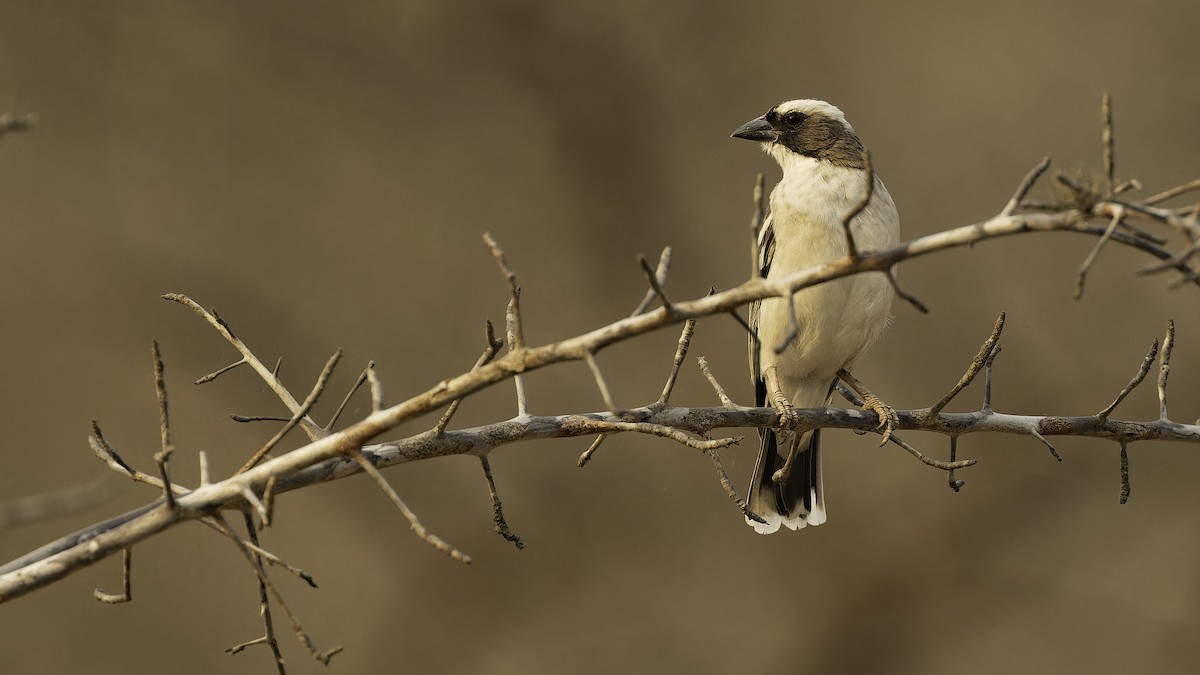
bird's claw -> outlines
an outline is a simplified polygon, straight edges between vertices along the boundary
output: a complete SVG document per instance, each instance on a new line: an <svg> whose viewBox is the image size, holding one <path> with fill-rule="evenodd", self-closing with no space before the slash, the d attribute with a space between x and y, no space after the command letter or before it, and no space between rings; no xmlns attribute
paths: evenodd
<svg viewBox="0 0 1200 675"><path fill-rule="evenodd" d="M862 409L875 411L879 418L879 423L876 429L882 429L882 439L879 446L885 445L890 440L895 427L899 425L899 418L894 408L884 402L872 394L865 397Z"/></svg>
<svg viewBox="0 0 1200 675"><path fill-rule="evenodd" d="M794 430L800 421L800 415L789 405L786 407L781 407L778 409L780 417L780 428L789 431Z"/></svg>

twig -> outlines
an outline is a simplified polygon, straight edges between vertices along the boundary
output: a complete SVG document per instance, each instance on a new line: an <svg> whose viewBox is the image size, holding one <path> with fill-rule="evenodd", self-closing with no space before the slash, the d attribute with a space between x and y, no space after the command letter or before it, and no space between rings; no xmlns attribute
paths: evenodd
<svg viewBox="0 0 1200 675"><path fill-rule="evenodd" d="M131 547L127 547L123 549L122 563L122 592L119 594L110 594L105 592L100 588L94 589L93 596L99 601L108 604L117 604L131 601Z"/></svg>
<svg viewBox="0 0 1200 675"><path fill-rule="evenodd" d="M207 486L210 482L210 478L207 453L201 449L198 453L199 475L199 483L200 487Z"/></svg>
<svg viewBox="0 0 1200 675"><path fill-rule="evenodd" d="M753 193L753 212L750 225L751 257L751 279L762 278L762 264L760 260L760 251L759 238L765 218L765 205L764 198L765 188L764 177L763 173L757 173Z"/></svg>
<svg viewBox="0 0 1200 675"><path fill-rule="evenodd" d="M711 449L704 452L710 459L718 475L720 484L726 493L734 502L738 507L744 516L755 522L763 523L767 522L762 517L752 511L745 500L739 495L732 483L724 467L717 450Z"/></svg>
<svg viewBox="0 0 1200 675"><path fill-rule="evenodd" d="M252 520L246 524L254 533L253 540L240 539L241 544L245 546L270 565L282 568L303 581L310 587L316 589L320 587L312 576L299 567L289 564L278 556L263 548L258 543L257 530L262 528L252 528L253 522ZM230 533L225 530L215 518L207 517L200 519L200 522L224 536L228 537ZM243 517L249 514L243 513Z"/></svg>
<svg viewBox="0 0 1200 675"><path fill-rule="evenodd" d="M264 526L269 526L270 517L267 512L265 505L263 503L249 486L242 486L241 495L258 514Z"/></svg>
<svg viewBox="0 0 1200 675"><path fill-rule="evenodd" d="M1121 487L1119 495L1119 504L1126 504L1129 498L1131 492L1129 470L1129 462L1127 446L1126 442L1120 442L1120 467Z"/></svg>
<svg viewBox="0 0 1200 675"><path fill-rule="evenodd" d="M1030 433L1047 447L1054 458L1059 462L1063 461L1063 459L1054 446L1049 440L1036 429L1032 429Z"/></svg>
<svg viewBox="0 0 1200 675"><path fill-rule="evenodd" d="M373 414L383 409L383 400L382 387L376 371L373 364L368 364L367 376L370 387L371 395L371 408Z"/></svg>
<svg viewBox="0 0 1200 675"><path fill-rule="evenodd" d="M950 488L955 492L960 492L962 488L965 484L964 480L956 478L955 469L951 468L948 472L947 479ZM950 452L949 456L952 463L957 459L957 445L958 435L952 435L949 437L950 445Z"/></svg>
<svg viewBox="0 0 1200 675"><path fill-rule="evenodd" d="M249 362L244 358L225 366L202 377L194 381L194 385L201 385L213 381L218 377L227 372L247 363Z"/></svg>
<svg viewBox="0 0 1200 675"><path fill-rule="evenodd" d="M267 601L268 595L283 611L297 638L306 648L312 656L326 666L332 657L341 651L343 647L337 646L325 651L320 651L299 622L289 606L271 582L255 553L247 547L233 531L221 515L215 515L213 519L252 567L260 583L260 600L266 633L263 640L256 640L238 646L242 648L251 644L266 643L272 646L279 672L283 672L283 661L276 642L270 620L270 607ZM257 537L252 522L247 522L247 529L252 540L257 546ZM243 516L249 519L249 513ZM235 653L231 647L230 653Z"/></svg>
<svg viewBox="0 0 1200 675"><path fill-rule="evenodd" d="M639 255L638 260L639 264L642 268L647 278L652 291L659 300L667 313L671 313L672 309L671 303L659 279L656 271L643 255ZM665 274L663 280L665 282Z"/></svg>
<svg viewBox="0 0 1200 675"><path fill-rule="evenodd" d="M618 413L622 410L615 402L613 398L603 375L595 359L593 352L587 351L584 355L584 359L592 374L605 404L609 410Z"/></svg>
<svg viewBox="0 0 1200 675"><path fill-rule="evenodd" d="M175 505L173 493L168 475L168 462L173 450L170 441L170 434L167 393L165 383L163 362L157 341L152 340L151 350L153 365L155 389L160 417L160 430L161 450L153 456L163 483L164 498L169 508L173 509Z"/></svg>
<svg viewBox="0 0 1200 675"><path fill-rule="evenodd" d="M928 314L930 310L923 302L913 295L906 292L899 285L894 270L888 270L887 277L897 296L911 305L921 313Z"/></svg>
<svg viewBox="0 0 1200 675"><path fill-rule="evenodd" d="M1096 414L1096 418L1101 421L1106 420L1119 404L1142 382L1152 366L1159 349L1159 341L1154 339L1150 348L1136 374L1114 399L1111 404Z"/></svg>
<svg viewBox="0 0 1200 675"><path fill-rule="evenodd" d="M237 473L244 473L257 465L284 437L289 431L297 426L307 417L308 413L318 400L343 353L340 347L330 358L322 370L308 396L283 427L258 451L239 469ZM326 430L318 428L318 432L322 435L329 435Z"/></svg>
<svg viewBox="0 0 1200 675"><path fill-rule="evenodd" d="M288 422L292 420L291 416L264 415L256 415L252 416L242 415L230 412L229 417L234 421L240 423L269 422Z"/></svg>
<svg viewBox="0 0 1200 675"><path fill-rule="evenodd" d="M743 319L736 309L728 311L728 313L750 336L757 340L757 337L754 332L745 319Z"/></svg>
<svg viewBox="0 0 1200 675"><path fill-rule="evenodd" d="M1109 224L1105 232L1098 240L1078 271L1076 287L1074 298L1078 300L1082 298L1086 275L1098 257L1099 253L1111 238L1124 217L1124 209L1120 206L1116 206Z"/></svg>
<svg viewBox="0 0 1200 675"><path fill-rule="evenodd" d="M723 405L727 408L737 408L736 404L728 395L713 373L705 357L702 356L697 358L698 364L701 371L712 387Z"/></svg>
<svg viewBox="0 0 1200 675"><path fill-rule="evenodd" d="M368 374L374 367L374 361L369 361L365 369L356 380L327 424L324 429L330 432L345 409L350 399L367 380Z"/></svg>
<svg viewBox="0 0 1200 675"><path fill-rule="evenodd" d="M520 311L520 288L517 284L516 276L507 261L505 254L491 234L486 231L483 236L486 246L493 257L506 281L510 295L510 299L506 312L506 331L510 354L520 353L524 349L522 327ZM528 414L523 375L514 372L513 378L516 390L517 399L518 415L524 415Z"/></svg>
<svg viewBox="0 0 1200 675"><path fill-rule="evenodd" d="M440 552L445 554L457 561L467 564L471 563L471 558L436 535L431 532L421 524L417 516L404 502L386 480L378 471L372 462L364 456L361 450L354 449L349 454L376 483L389 499L401 512L409 522L411 528L418 537Z"/></svg>
<svg viewBox="0 0 1200 675"><path fill-rule="evenodd" d="M924 454L894 434L886 440L902 448L925 465L945 471L953 472L955 469L971 467L978 462L972 459L956 460L953 454L950 461L946 462L932 458ZM853 405L861 407L865 405L866 400L839 378L835 387L839 394Z"/></svg>
<svg viewBox="0 0 1200 675"><path fill-rule="evenodd" d="M864 150L862 155L865 185L859 203L843 216L842 223L845 233L847 245L847 258L854 259L858 257L858 250L851 229L851 223L868 205L874 193L874 174L869 150Z"/></svg>
<svg viewBox="0 0 1200 675"><path fill-rule="evenodd" d="M630 316L633 317L639 316L647 311L653 302L659 295L655 288L660 289L665 285L671 262L671 258L672 252L669 246L663 249L656 269L652 274L651 278L652 282L643 299L634 311Z"/></svg>
<svg viewBox="0 0 1200 675"><path fill-rule="evenodd" d="M282 359L281 357L273 370L269 370L233 332L230 327L215 311L209 312L185 295L174 293L167 293L162 298L185 306L202 318L229 342L260 377L272 390L290 412L295 414L301 405L292 395L279 379L278 374ZM315 440L326 434L314 421L306 417L300 421L300 425L311 440Z"/></svg>
<svg viewBox="0 0 1200 675"><path fill-rule="evenodd" d="M271 525L273 517L274 499L275 490L278 484L278 476L272 475L268 480L264 490L262 501L263 508L260 515L262 527L267 527Z"/></svg>
<svg viewBox="0 0 1200 675"><path fill-rule="evenodd" d="M577 464L578 468L583 468L591 459L595 452L596 452L607 437L607 433L600 433L579 458Z"/></svg>
<svg viewBox="0 0 1200 675"><path fill-rule="evenodd" d="M682 364L686 356L695 329L696 321L692 319L685 322L678 343L671 370L657 404L663 405L667 404L676 382Z"/></svg>
<svg viewBox="0 0 1200 675"><path fill-rule="evenodd" d="M1039 178L1041 177L1051 164L1051 158L1047 156L1042 159L1023 179L1009 201L1000 213L1001 218L1013 215L1022 204L1023 201Z"/></svg>
<svg viewBox="0 0 1200 675"><path fill-rule="evenodd" d="M525 545L521 537L511 531L506 521L491 469L489 460L486 455L479 457L488 486L493 508L493 521L495 531L504 539L514 544L518 550L524 549Z"/></svg>
<svg viewBox="0 0 1200 675"><path fill-rule="evenodd" d="M1160 358L1160 367L1158 379L1158 396L1160 404L1160 421L1168 420L1166 392L1171 354L1174 346L1175 330L1174 320L1168 320Z"/></svg>
<svg viewBox="0 0 1200 675"><path fill-rule="evenodd" d="M1115 173L1113 119L1111 97L1109 93L1105 92L1102 98L1102 119L1103 127L1102 131L1103 155L1105 174L1105 185L1106 195L1111 198L1114 194Z"/></svg>
<svg viewBox="0 0 1200 675"><path fill-rule="evenodd" d="M1146 198L1141 201L1146 205L1155 205L1192 191L1200 190L1200 179L1197 179L1169 189Z"/></svg>
<svg viewBox="0 0 1200 675"><path fill-rule="evenodd" d="M970 383L985 365L1001 335L1006 317L1005 313L1001 312L996 321L992 332L988 339L984 342L976 356L967 370L956 385L937 403L926 410L928 415L937 415Z"/></svg>
<svg viewBox="0 0 1200 675"><path fill-rule="evenodd" d="M489 319L485 323L485 338L487 345L484 351L478 359L471 370L475 370L492 361L504 343L495 337L493 327ZM458 398L451 402L446 411L435 426L434 431L439 434L443 433L456 412L463 398Z"/></svg>
<svg viewBox="0 0 1200 675"><path fill-rule="evenodd" d="M774 349L776 355L782 354L791 343L799 336L801 329L795 307L795 293L788 293L785 298L787 305L790 327L789 331L781 341Z"/></svg>
<svg viewBox="0 0 1200 675"><path fill-rule="evenodd" d="M992 388L993 366L994 361L1001 351L1001 346L998 342L993 347L985 362L984 396L981 411L986 414L993 412L991 403L992 399Z"/></svg>

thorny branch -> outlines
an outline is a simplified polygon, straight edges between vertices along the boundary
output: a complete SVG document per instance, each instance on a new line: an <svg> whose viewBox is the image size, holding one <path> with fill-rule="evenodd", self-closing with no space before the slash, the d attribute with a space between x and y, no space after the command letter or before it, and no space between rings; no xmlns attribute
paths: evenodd
<svg viewBox="0 0 1200 675"><path fill-rule="evenodd" d="M179 293L163 296L194 311L232 345L241 358L196 382L210 382L239 365L250 365L287 408L286 426L238 472L214 482L201 453L202 479L192 489L167 476L167 458L171 450L161 358L155 345L155 377L161 415L162 449L155 457L159 477L137 470L122 458L94 424L89 443L96 455L114 471L156 488L162 496L144 506L62 538L0 567L0 603L28 593L119 551L125 552L124 594L97 598L129 598L129 550L135 544L181 522L198 519L228 537L248 561L260 583L261 603L275 602L313 656L325 662L336 651L318 652L268 578L262 563L277 560L254 541L244 541L231 531L221 511L242 511L254 539L253 513L268 526L274 500L286 492L366 472L403 514L416 534L435 548L465 563L470 558L426 529L378 470L389 466L447 455L480 456L493 498L496 527L508 538L487 456L496 447L542 438L597 436L579 463L583 466L605 438L618 433L640 433L668 439L709 456L723 490L747 517L757 519L730 483L717 452L741 438L710 438L715 429L779 426L781 417L776 409L738 406L725 392L705 360L699 362L722 404L714 407L674 407L668 402L698 318L730 313L751 302L772 297L790 298L810 286L865 272L890 272L899 262L1000 237L1045 232L1072 232L1101 238L1080 275L1096 262L1102 244L1115 243L1139 250L1161 261L1142 273L1179 272L1177 283L1200 284L1200 271L1192 267L1200 237L1200 207L1166 208L1158 205L1200 188L1200 181L1192 181L1139 201L1117 197L1139 186L1133 180L1114 186L1111 105L1104 104L1105 184L1099 192L1063 175L1058 177L1072 197L1067 204L1036 204L1025 199L1050 164L1048 158L1032 169L999 214L981 222L928 235L882 251L858 251L850 232L854 212L844 219L849 255L781 278L763 279L757 272L737 287L688 301L669 301L664 291L671 251L665 249L656 270L642 259L650 287L645 300L631 316L569 339L536 347L525 345L520 312L520 287L501 247L489 234L484 239L510 291L505 327L509 350L503 355L489 325L486 350L473 368L390 407L384 405L379 379L371 363L358 380L370 383L371 414L340 431L317 425L308 415L341 354L334 354L305 402L298 401L279 379L279 364L269 370L220 317ZM894 436L890 439L929 465L948 472L949 485L956 491L963 486L953 473L975 462L957 459L958 439L972 433L1009 433L1029 436L1054 449L1047 438L1068 434L1117 442L1121 451L1121 501L1129 497L1128 446L1136 441L1167 440L1200 443L1200 425L1170 421L1165 396L1175 327L1170 323L1161 350L1151 349L1135 376L1107 408L1091 416L1012 415L991 408L991 374L1004 321L1003 314L960 380L935 406L897 412L892 430L934 432L949 437L950 461L933 460ZM618 411L594 357L602 348L677 324L685 324L667 383L657 402ZM536 417L527 411L522 373L566 361L586 361L609 411ZM513 419L468 429L447 429L451 417L465 397L511 377L517 385L517 414ZM1160 418L1147 422L1113 420L1110 414L1148 374L1157 351L1160 363L1158 383ZM874 411L822 407L795 411L795 423L805 428L837 428L876 433L880 420ZM404 422L446 406L450 407L435 428L391 442L367 444ZM946 406L981 372L985 374L984 401L975 412L945 412ZM273 459L266 456L283 433L298 425L312 442ZM1176 252L1131 221L1161 225L1185 238L1184 246ZM757 232L765 217L762 180L758 177L751 226ZM275 644L269 614L264 615L266 636L243 644ZM0 116L0 133L21 129L20 123ZM873 185L869 170L862 205L868 203ZM919 308L924 306L897 287L897 292ZM656 298L665 311L646 312Z"/></svg>

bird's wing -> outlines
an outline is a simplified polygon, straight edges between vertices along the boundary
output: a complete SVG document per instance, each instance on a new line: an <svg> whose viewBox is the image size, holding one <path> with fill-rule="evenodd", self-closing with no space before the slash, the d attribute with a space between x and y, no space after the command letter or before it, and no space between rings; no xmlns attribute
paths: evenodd
<svg viewBox="0 0 1200 675"><path fill-rule="evenodd" d="M751 331L749 338L749 356L751 376L755 387L756 406L762 407L767 404L766 386L761 374L760 363L760 356L761 346L758 339L758 330L761 301L755 301L750 304L748 321ZM775 252L775 239L771 216L767 216L758 236L759 259L758 264L760 276L765 279L769 273Z"/></svg>

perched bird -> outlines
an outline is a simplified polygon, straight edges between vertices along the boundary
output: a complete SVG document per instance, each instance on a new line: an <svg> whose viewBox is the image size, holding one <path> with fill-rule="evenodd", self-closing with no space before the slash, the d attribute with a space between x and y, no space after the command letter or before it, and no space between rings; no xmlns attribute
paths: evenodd
<svg viewBox="0 0 1200 675"><path fill-rule="evenodd" d="M819 430L797 433L787 430L790 409L827 405L841 369L849 370L857 358L879 339L888 326L894 289L884 272L870 272L828 282L796 292L793 299L798 334L788 342L794 324L785 298L769 298L750 306L750 359L758 406L773 405L785 416L784 429L760 428L760 450L748 495L748 507L767 522L746 521L760 534L774 533L782 524L793 530L826 522L819 448ZM861 201L866 185L864 147L840 109L821 100L795 100L782 103L736 130L731 136L758 142L781 165L783 177L769 195L770 212L758 233L759 263L762 276L773 280L847 255L848 247L843 218ZM858 251L882 250L898 244L899 218L893 201L878 176L873 178L873 196L863 211L855 217L850 228ZM883 422L895 413L870 392L860 392ZM794 461L784 469L790 455Z"/></svg>

